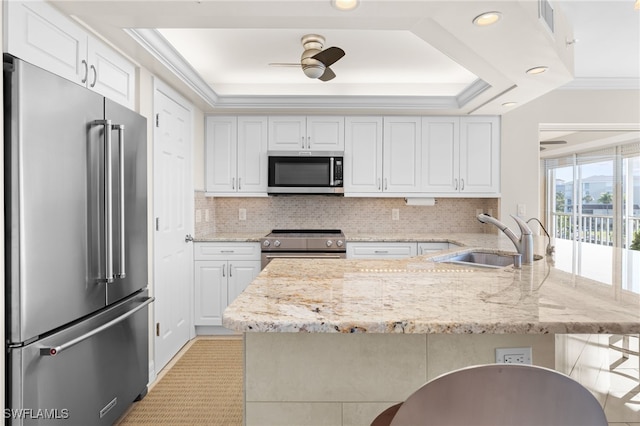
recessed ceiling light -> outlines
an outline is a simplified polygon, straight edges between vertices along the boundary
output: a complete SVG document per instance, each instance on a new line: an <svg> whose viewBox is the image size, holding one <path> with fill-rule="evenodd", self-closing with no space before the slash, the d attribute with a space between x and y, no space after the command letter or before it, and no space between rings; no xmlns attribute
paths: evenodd
<svg viewBox="0 0 640 426"><path fill-rule="evenodd" d="M502 15L500 12L494 11L489 11L491 12L486 12L482 14L475 17L472 22L478 26L487 26L492 25L496 23L501 19Z"/></svg>
<svg viewBox="0 0 640 426"><path fill-rule="evenodd" d="M331 3L333 7L339 10L344 11L349 11L355 9L359 4L359 0L331 0Z"/></svg>
<svg viewBox="0 0 640 426"><path fill-rule="evenodd" d="M509 102L506 102L501 105L504 107L511 107L517 105L517 102L512 102L513 101Z"/></svg>
<svg viewBox="0 0 640 426"><path fill-rule="evenodd" d="M543 73L547 71L549 67L545 66L539 66L527 70L526 73L534 75Z"/></svg>

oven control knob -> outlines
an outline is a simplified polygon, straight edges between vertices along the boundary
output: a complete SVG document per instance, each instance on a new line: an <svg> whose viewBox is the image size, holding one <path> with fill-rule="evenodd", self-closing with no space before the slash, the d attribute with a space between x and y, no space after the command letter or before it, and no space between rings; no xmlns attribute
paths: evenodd
<svg viewBox="0 0 640 426"><path fill-rule="evenodd" d="M263 242L263 246L265 247L269 247L270 245L270 241L266 240Z"/></svg>
<svg viewBox="0 0 640 426"><path fill-rule="evenodd" d="M275 247L279 247L281 244L282 243L278 240L275 240L274 245Z"/></svg>
<svg viewBox="0 0 640 426"><path fill-rule="evenodd" d="M338 240L336 243L336 244L338 247L342 247L344 243L343 242L342 240Z"/></svg>
<svg viewBox="0 0 640 426"><path fill-rule="evenodd" d="M334 243L330 240L327 240L326 245L327 247L331 247L333 244Z"/></svg>

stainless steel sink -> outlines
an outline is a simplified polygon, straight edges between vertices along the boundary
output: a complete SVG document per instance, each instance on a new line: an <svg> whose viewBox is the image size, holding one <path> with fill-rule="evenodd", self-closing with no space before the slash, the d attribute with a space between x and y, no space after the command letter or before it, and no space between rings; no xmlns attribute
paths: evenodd
<svg viewBox="0 0 640 426"><path fill-rule="evenodd" d="M471 251L450 256L445 258L434 260L440 263L449 263L465 265L477 267L494 268L502 268L513 265L519 267L521 262L521 255L516 253L512 254L503 254L479 251Z"/></svg>

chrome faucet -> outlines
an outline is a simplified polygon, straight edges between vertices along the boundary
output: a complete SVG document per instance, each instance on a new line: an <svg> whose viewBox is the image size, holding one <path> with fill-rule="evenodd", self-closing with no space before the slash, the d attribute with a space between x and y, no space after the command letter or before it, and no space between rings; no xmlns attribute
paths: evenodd
<svg viewBox="0 0 640 426"><path fill-rule="evenodd" d="M511 215L518 225L521 231L520 239L504 224L491 216L482 213L477 216L478 220L483 223L489 223L494 225L500 229L507 237L509 237L515 246L517 251L522 255L522 264L533 264L533 237L532 232L526 222L517 216Z"/></svg>

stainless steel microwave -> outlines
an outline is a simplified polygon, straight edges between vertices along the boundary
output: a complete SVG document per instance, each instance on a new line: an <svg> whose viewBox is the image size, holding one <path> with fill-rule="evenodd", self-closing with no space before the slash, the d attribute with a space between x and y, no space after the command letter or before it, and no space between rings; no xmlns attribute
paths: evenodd
<svg viewBox="0 0 640 426"><path fill-rule="evenodd" d="M269 151L268 156L268 194L343 194L343 152L283 151Z"/></svg>

